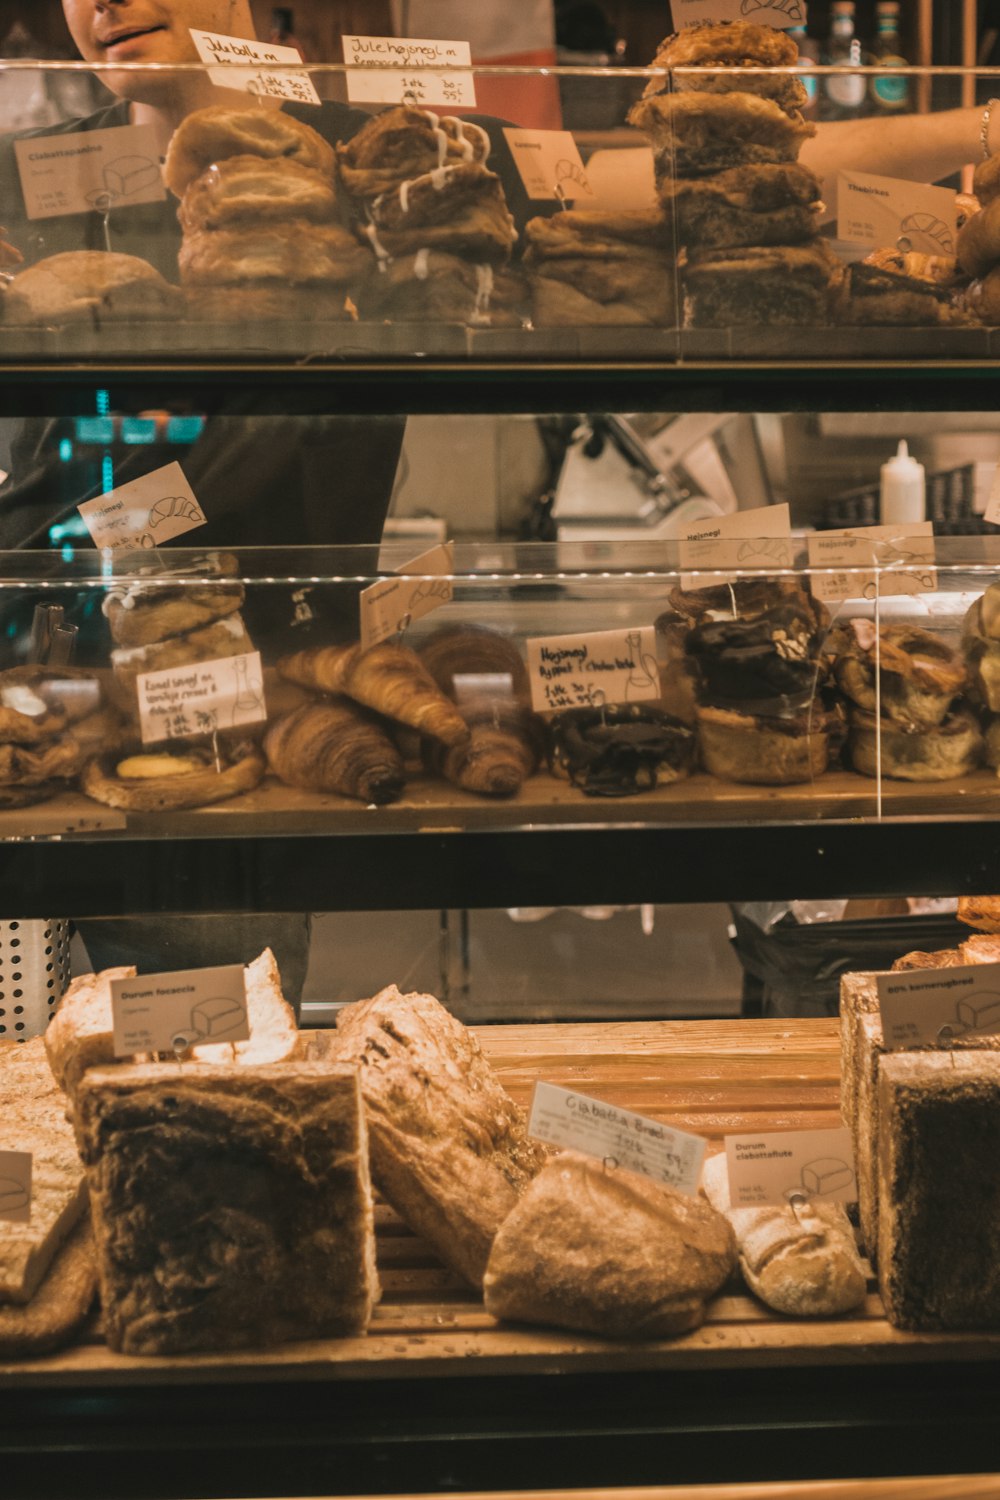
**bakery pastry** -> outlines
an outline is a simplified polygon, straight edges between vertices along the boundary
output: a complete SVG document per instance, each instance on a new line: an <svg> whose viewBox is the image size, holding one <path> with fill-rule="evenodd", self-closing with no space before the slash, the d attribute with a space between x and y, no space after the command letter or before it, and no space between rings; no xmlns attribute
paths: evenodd
<svg viewBox="0 0 1000 1500"><path fill-rule="evenodd" d="M796 114L808 101L808 93L801 80L788 71L797 63L798 49L793 39L782 31L741 20L694 24L662 41L650 66L669 71L671 79L650 79L643 94L648 97L670 89L679 92L692 90L721 94L739 90L771 99L789 114ZM744 70L782 70L770 73Z"/></svg>
<svg viewBox="0 0 1000 1500"><path fill-rule="evenodd" d="M988 272L980 279L972 282L962 293L961 304L972 318L989 327L1000 327L1000 264Z"/></svg>
<svg viewBox="0 0 1000 1500"><path fill-rule="evenodd" d="M641 98L629 111L628 122L649 136L659 172L694 177L747 164L794 162L804 142L815 134L815 126L788 114L774 101L749 92L728 92L720 94L692 91Z"/></svg>
<svg viewBox="0 0 1000 1500"><path fill-rule="evenodd" d="M1000 896L964 896L959 898L957 912L958 919L967 925L988 933L1000 933Z"/></svg>
<svg viewBox="0 0 1000 1500"><path fill-rule="evenodd" d="M527 320L529 301L527 285L519 270L469 261L441 250L421 249L414 255L370 265L366 276L351 292L360 318L373 321L462 323L482 327L521 327Z"/></svg>
<svg viewBox="0 0 1000 1500"><path fill-rule="evenodd" d="M704 1321L708 1299L723 1285L735 1265L735 1240L727 1220L699 1198L686 1196L650 1179L564 1150L541 1170L498 1230L483 1280L486 1310L497 1318L567 1328L615 1339L669 1338L692 1330Z"/></svg>
<svg viewBox="0 0 1000 1500"><path fill-rule="evenodd" d="M959 266L969 276L974 278L984 276L1000 262L1000 201L995 197L987 200L981 211L970 218L959 231L957 241L957 258Z"/></svg>
<svg viewBox="0 0 1000 1500"><path fill-rule="evenodd" d="M311 647L279 660L278 672L291 682L316 691L344 693L366 707L453 746L468 740L468 728L454 704L440 691L414 650L386 641L365 651L358 645Z"/></svg>
<svg viewBox="0 0 1000 1500"><path fill-rule="evenodd" d="M308 323L352 321L344 287L313 284L293 286L277 280L251 280L235 285L196 285L183 288L185 316L191 322L209 321L244 324L252 327L261 323ZM260 341L263 348L266 344L266 337Z"/></svg>
<svg viewBox="0 0 1000 1500"><path fill-rule="evenodd" d="M397 800L404 786L404 776L402 756L377 717L344 697L309 703L270 724L264 740L264 750L270 771L286 784L313 791L341 793L378 806Z"/></svg>
<svg viewBox="0 0 1000 1500"><path fill-rule="evenodd" d="M111 661L116 679L125 689L133 689L138 676L192 663L245 654L254 650L241 615L236 611L182 635L171 636L143 645L116 649L111 652Z"/></svg>
<svg viewBox="0 0 1000 1500"><path fill-rule="evenodd" d="M876 777L879 773L890 778L919 782L945 781L968 774L980 764L983 756L983 737L976 716L965 706L957 705L941 722L932 728L911 730L892 720L883 718L879 727L875 715L857 707L850 709L847 746L850 763L861 774Z"/></svg>
<svg viewBox="0 0 1000 1500"><path fill-rule="evenodd" d="M527 223L525 261L531 284L533 322L540 327L604 324L670 326L676 325L675 258L671 236L662 214L656 209L615 212L570 210L548 218L534 218Z"/></svg>
<svg viewBox="0 0 1000 1500"><path fill-rule="evenodd" d="M264 1066L191 1066L161 1063L88 1070L77 1087L75 1119L79 1147L87 1169L99 1266L105 1337L115 1352L148 1355L224 1350L364 1332L378 1294L365 1122L357 1070L307 1062L277 1062Z"/></svg>
<svg viewBox="0 0 1000 1500"><path fill-rule="evenodd" d="M957 297L963 283L955 262L949 258L880 250L864 260L849 265L837 307L837 321L848 325L927 326L965 326L971 318Z"/></svg>
<svg viewBox="0 0 1000 1500"><path fill-rule="evenodd" d="M215 553L193 558L179 569L169 570L159 566L139 570L139 575L109 587L102 603L102 611L108 621L112 638L116 645L126 647L149 645L196 630L234 613L242 605L245 595L243 584L236 578L240 565L233 554ZM182 581L176 576L178 572L188 581Z"/></svg>
<svg viewBox="0 0 1000 1500"><path fill-rule="evenodd" d="M898 972L960 966L964 961L963 956L959 949L945 949L928 952L912 951L895 960L892 965L892 971Z"/></svg>
<svg viewBox="0 0 1000 1500"><path fill-rule="evenodd" d="M183 309L180 290L168 283L150 263L130 255L96 251L69 251L45 258L17 273L4 295L4 320L11 325L48 325L85 324L96 329L110 322L175 319Z"/></svg>
<svg viewBox="0 0 1000 1500"><path fill-rule="evenodd" d="M661 172L657 187L667 228L672 231L678 245L697 250L745 246L798 243L812 238L817 233L821 186L820 180L808 169L793 161L732 168L707 177L679 178Z"/></svg>
<svg viewBox="0 0 1000 1500"><path fill-rule="evenodd" d="M733 1208L730 1197L726 1156L723 1152L705 1161L701 1185L711 1205L727 1217L736 1237L740 1269L750 1290L771 1308L792 1317L832 1317L851 1311L865 1300L867 1282L846 1211L841 1204L813 1198L797 1205Z"/></svg>
<svg viewBox="0 0 1000 1500"><path fill-rule="evenodd" d="M177 216L185 234L235 227L245 223L276 220L321 224L333 221L337 213L337 199L334 181L329 174L284 157L276 159L244 154L213 163L185 189Z"/></svg>
<svg viewBox="0 0 1000 1500"><path fill-rule="evenodd" d="M21 1305L11 1303L0 1305L0 1359L36 1358L69 1344L85 1323L93 1307L97 1291L97 1266L89 1218L85 1216L78 1222L56 1254L38 1289L27 1304Z"/></svg>
<svg viewBox="0 0 1000 1500"><path fill-rule="evenodd" d="M404 182L453 165L485 162L490 152L490 138L482 127L454 116L440 116L430 111L408 106L401 106L379 112L348 141L337 146L338 177L348 193L359 198L374 199L385 193L397 192Z"/></svg>
<svg viewBox="0 0 1000 1500"><path fill-rule="evenodd" d="M819 659L820 640L827 623L826 611L803 592L788 595L745 618L708 619L698 624L686 635L685 650L696 670L700 703L759 713L778 713L809 705L824 674Z"/></svg>
<svg viewBox="0 0 1000 1500"><path fill-rule="evenodd" d="M510 797L517 793L526 779L536 770L544 752L545 732L543 721L529 707L515 698L481 695L461 702L461 712L469 730L469 740L457 746L445 746L440 741L424 739L422 749L425 767L465 791L492 797Z"/></svg>
<svg viewBox="0 0 1000 1500"><path fill-rule="evenodd" d="M251 107L241 108L222 105L208 107L188 114L171 137L164 167L164 177L167 185L178 198L208 168L234 157L250 156L294 163L315 170L332 181L335 165L334 150L324 138L310 126L283 110Z"/></svg>
<svg viewBox="0 0 1000 1500"><path fill-rule="evenodd" d="M446 1263L478 1291L495 1233L542 1162L546 1153L527 1138L523 1111L506 1095L473 1035L431 996L400 993L393 985L371 998L339 1009L329 1054L333 1061L358 1066L370 1136L374 1183L415 1232L431 1244Z"/></svg>
<svg viewBox="0 0 1000 1500"><path fill-rule="evenodd" d="M347 286L362 276L368 267L368 256L349 231L335 224L316 224L303 220L290 220L280 223L267 219L233 228L186 233L178 256L181 279L188 286L206 286L281 282Z"/></svg>
<svg viewBox="0 0 1000 1500"><path fill-rule="evenodd" d="M971 604L962 621L962 647L969 674L971 694L985 707L994 712L1000 709L1000 588L992 583L980 597Z"/></svg>
<svg viewBox="0 0 1000 1500"><path fill-rule="evenodd" d="M774 325L821 326L829 322L831 309L843 277L843 267L835 251L821 238L803 245L754 247L705 251L689 256L681 271L685 300L685 320L690 326L723 328L751 325Z"/></svg>
<svg viewBox="0 0 1000 1500"><path fill-rule="evenodd" d="M180 751L174 746L151 753L137 747L94 757L82 769L80 788L95 800L112 807L135 812L162 812L209 805L253 789L264 776L265 762L257 747L245 741L216 748L186 745Z"/></svg>
<svg viewBox="0 0 1000 1500"><path fill-rule="evenodd" d="M458 703L469 695L504 699L515 698L527 702L531 696L527 670L520 651L511 638L497 630L478 625L451 625L437 628L419 642L417 649L421 660L441 690Z"/></svg>
<svg viewBox="0 0 1000 1500"><path fill-rule="evenodd" d="M701 705L697 709L698 746L702 763L710 774L727 781L760 785L782 785L809 782L821 775L835 761L844 735L844 722L838 709L827 709L819 699L795 714L765 715Z"/></svg>
<svg viewBox="0 0 1000 1500"><path fill-rule="evenodd" d="M530 220L525 229L527 260L536 263L561 259L591 259L600 261L612 257L622 257L630 247L638 251L669 252L673 243L669 225L658 208L614 211L588 210L566 210L550 217L537 217Z"/></svg>
<svg viewBox="0 0 1000 1500"><path fill-rule="evenodd" d="M564 710L553 716L550 725L549 767L553 774L566 777L587 795L608 796L634 795L683 778L691 771L695 757L695 736L690 726L653 703L627 703L600 707Z"/></svg>
<svg viewBox="0 0 1000 1500"><path fill-rule="evenodd" d="M940 724L967 682L963 659L936 635L912 625L887 625L878 630L869 619L857 618L836 629L827 640L826 650L834 659L834 672L839 687L852 702L872 713L878 712L905 730L921 731Z"/></svg>
<svg viewBox="0 0 1000 1500"><path fill-rule="evenodd" d="M517 236L499 177L478 162L451 165L440 175L435 171L402 183L398 189L379 195L367 205L367 223L374 228L374 234L365 236L380 255L395 257L415 254L422 249L436 249L480 263L501 264L507 261Z"/></svg>

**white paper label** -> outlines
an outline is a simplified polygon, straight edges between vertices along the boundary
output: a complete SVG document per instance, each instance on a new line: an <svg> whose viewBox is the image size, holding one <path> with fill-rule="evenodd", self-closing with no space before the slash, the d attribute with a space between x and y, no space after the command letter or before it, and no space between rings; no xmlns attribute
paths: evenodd
<svg viewBox="0 0 1000 1500"><path fill-rule="evenodd" d="M954 191L903 180L843 170L838 177L838 235L840 239L860 244L940 256L950 256L955 254L957 215Z"/></svg>
<svg viewBox="0 0 1000 1500"><path fill-rule="evenodd" d="M96 546L116 550L151 549L205 524L206 517L178 462L173 462L80 505L78 509Z"/></svg>
<svg viewBox="0 0 1000 1500"><path fill-rule="evenodd" d="M32 1173L33 1158L30 1152L0 1150L0 1220L15 1223L29 1223L31 1215Z"/></svg>
<svg viewBox="0 0 1000 1500"><path fill-rule="evenodd" d="M110 985L113 1019L113 1044L116 1058L149 1052L182 1052L192 1045L241 1042L249 1037L244 968L239 964L112 980Z"/></svg>
<svg viewBox="0 0 1000 1500"><path fill-rule="evenodd" d="M471 68L470 42L371 36L344 35L342 39L344 60L348 67L347 92L349 101L426 106L475 107L476 99L473 73L458 70Z"/></svg>
<svg viewBox="0 0 1000 1500"><path fill-rule="evenodd" d="M746 511L740 511L701 522L690 528L678 544L681 568L698 569L701 575L682 574L681 584L684 589L702 587L726 580L724 575L705 574L703 570L724 567L728 573L750 570L791 568L793 561L790 513L788 503Z"/></svg>
<svg viewBox="0 0 1000 1500"><path fill-rule="evenodd" d="M1000 524L1000 464L994 473L986 508L984 514L984 519L988 522L995 525Z"/></svg>
<svg viewBox="0 0 1000 1500"><path fill-rule="evenodd" d="M528 1125L528 1135L549 1145L570 1149L602 1161L608 1169L628 1169L690 1195L696 1195L706 1146L705 1138L677 1130L641 1115L541 1081L534 1086Z"/></svg>
<svg viewBox="0 0 1000 1500"><path fill-rule="evenodd" d="M731 1204L733 1208L788 1204L802 1198L814 1201L852 1202L857 1199L851 1136L846 1127L830 1130L796 1131L727 1136L725 1141Z"/></svg>
<svg viewBox="0 0 1000 1500"><path fill-rule="evenodd" d="M936 559L932 522L908 523L905 528L888 525L816 533L808 535L807 542L810 567L816 569L863 569L876 563L880 571L818 572L810 576L810 588L814 598L826 602L917 594L932 591L937 588Z"/></svg>
<svg viewBox="0 0 1000 1500"><path fill-rule="evenodd" d="M807 20L807 0L742 0L671 0L671 9L675 31L698 24L747 20L754 23L779 29L805 24Z"/></svg>
<svg viewBox="0 0 1000 1500"><path fill-rule="evenodd" d="M654 700L660 697L661 691L655 652L655 626L584 634L528 639L527 654L533 707L540 712Z"/></svg>
<svg viewBox="0 0 1000 1500"><path fill-rule="evenodd" d="M503 132L529 199L575 201L580 198L587 200L594 196L574 136L568 131L518 129L505 127Z"/></svg>
<svg viewBox="0 0 1000 1500"><path fill-rule="evenodd" d="M190 28L190 33L202 62L210 64L209 75L212 82L222 87L240 90L253 94L303 103L320 104L321 100L306 70L302 66L302 57L296 48L261 42Z"/></svg>
<svg viewBox="0 0 1000 1500"><path fill-rule="evenodd" d="M424 578L399 577L382 580L362 591L360 598L360 634L362 649L366 650L402 632L414 621L427 615L453 599L454 550L451 541L430 549L396 570L397 574L424 573Z"/></svg>
<svg viewBox="0 0 1000 1500"><path fill-rule="evenodd" d="M160 164L160 149L155 131L151 126L131 125L14 141L14 146L27 218L38 219L92 211L104 213L122 204L132 205L166 200L167 195Z"/></svg>
<svg viewBox="0 0 1000 1500"><path fill-rule="evenodd" d="M885 1048L899 1050L922 1045L946 1046L957 1038L1000 1033L1000 963L995 963L925 971L907 971L877 976L877 987Z"/></svg>
<svg viewBox="0 0 1000 1500"><path fill-rule="evenodd" d="M188 664L137 676L141 737L144 744L213 733L263 721L267 718L260 653L249 653Z"/></svg>

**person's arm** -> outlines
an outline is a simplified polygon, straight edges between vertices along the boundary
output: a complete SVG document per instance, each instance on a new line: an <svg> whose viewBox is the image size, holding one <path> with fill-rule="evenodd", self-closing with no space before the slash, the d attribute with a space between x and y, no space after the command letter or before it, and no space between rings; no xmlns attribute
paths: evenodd
<svg viewBox="0 0 1000 1500"><path fill-rule="evenodd" d="M799 159L823 180L823 195L831 211L835 207L837 174L846 169L934 184L951 175L970 163L978 163L983 157L980 133L983 117L983 106L924 114L909 114L893 118L874 117L819 124L816 136L804 144ZM1000 150L1000 107L990 121L990 146Z"/></svg>

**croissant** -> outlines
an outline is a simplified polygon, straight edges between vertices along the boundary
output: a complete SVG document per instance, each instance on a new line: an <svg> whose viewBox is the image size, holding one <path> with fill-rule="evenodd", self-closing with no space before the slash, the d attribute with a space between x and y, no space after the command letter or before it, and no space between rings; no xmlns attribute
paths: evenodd
<svg viewBox="0 0 1000 1500"><path fill-rule="evenodd" d="M309 703L280 718L269 728L263 743L270 770L288 785L321 792L338 792L370 803L385 804L399 797L404 783L403 764L399 752L378 722L346 699Z"/></svg>
<svg viewBox="0 0 1000 1500"><path fill-rule="evenodd" d="M534 772L540 760L544 743L544 728L538 716L516 699L500 700L480 698L462 707L470 733L468 741L460 746L445 747L438 742L423 740L424 766L466 791L494 797L512 796L519 791L525 779Z"/></svg>
<svg viewBox="0 0 1000 1500"><path fill-rule="evenodd" d="M418 648L420 657L441 690L457 700L460 695L455 686L455 676L493 677L497 683L481 687L490 697L509 696L529 701L530 691L527 671L520 653L508 637L498 631L478 625L448 625L439 628L421 642Z"/></svg>
<svg viewBox="0 0 1000 1500"><path fill-rule="evenodd" d="M308 648L278 661L278 672L290 682L318 691L343 693L373 710L453 746L468 740L468 729L462 716L440 691L414 651L386 641L365 651L358 645Z"/></svg>

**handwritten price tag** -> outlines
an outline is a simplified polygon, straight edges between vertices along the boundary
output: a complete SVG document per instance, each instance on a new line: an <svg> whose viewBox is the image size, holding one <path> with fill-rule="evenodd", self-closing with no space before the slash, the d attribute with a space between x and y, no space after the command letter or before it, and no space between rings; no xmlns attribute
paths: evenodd
<svg viewBox="0 0 1000 1500"><path fill-rule="evenodd" d="M838 176L838 237L845 241L940 256L955 254L957 214L954 193L950 190L897 179L843 170Z"/></svg>
<svg viewBox="0 0 1000 1500"><path fill-rule="evenodd" d="M263 684L263 673L259 652L251 652L138 675L137 682L141 737L144 744L217 732L263 721L267 718Z"/></svg>
<svg viewBox="0 0 1000 1500"><path fill-rule="evenodd" d="M568 131L515 129L505 127L503 132L511 151L512 156L529 198L541 200L561 199L569 202L594 196L574 136Z"/></svg>
<svg viewBox="0 0 1000 1500"><path fill-rule="evenodd" d="M932 522L907 523L905 530L889 525L809 534L807 541L810 568L817 570L810 575L810 588L814 598L826 602L838 602L852 598L874 599L880 597L917 594L932 591L937 588L936 557ZM832 572L831 569L851 569L851 572ZM866 571L873 564L877 566L878 572Z"/></svg>
<svg viewBox="0 0 1000 1500"><path fill-rule="evenodd" d="M342 39L344 60L348 67L347 90L349 101L357 103L379 103L474 108L476 104L474 78L471 70L471 51L469 42L403 38L344 35Z"/></svg>
<svg viewBox="0 0 1000 1500"><path fill-rule="evenodd" d="M137 204L163 201L167 197L160 166L160 150L154 128L146 125L132 125L14 141L14 147L27 218L38 219L92 211L105 212L119 204Z"/></svg>
<svg viewBox="0 0 1000 1500"><path fill-rule="evenodd" d="M0 1150L0 1221L15 1223L29 1223L31 1215L32 1175L33 1158L31 1152Z"/></svg>
<svg viewBox="0 0 1000 1500"><path fill-rule="evenodd" d="M363 591L360 597L360 634L362 649L367 649L403 631L414 621L427 615L453 599L454 548L449 541L429 550L396 570L397 575L425 574L425 577L400 576L379 581Z"/></svg>
<svg viewBox="0 0 1000 1500"><path fill-rule="evenodd" d="M671 9L675 31L698 24L749 20L754 23L779 29L805 24L807 19L807 0L775 0L770 4L765 0L671 0Z"/></svg>
<svg viewBox="0 0 1000 1500"><path fill-rule="evenodd" d="M706 1146L705 1138L670 1128L647 1117L547 1083L535 1083L528 1125L528 1134L549 1145L571 1149L603 1161L607 1167L632 1170L689 1195L696 1195Z"/></svg>
<svg viewBox="0 0 1000 1500"><path fill-rule="evenodd" d="M957 1039L1000 1033L1000 964L983 964L937 970L878 975L876 979L885 1045L890 1051L923 1045L946 1046Z"/></svg>
<svg viewBox="0 0 1000 1500"><path fill-rule="evenodd" d="M301 67L302 59L296 48L248 40L191 28L190 33L202 62L210 64L209 75L212 82L222 87L240 90L253 94L303 103L321 104L321 100L307 72Z"/></svg>
<svg viewBox="0 0 1000 1500"><path fill-rule="evenodd" d="M245 970L238 964L111 980L110 984L113 1021L113 1044L116 1058L151 1052L182 1052L193 1045L246 1041L250 1036L246 997Z"/></svg>
<svg viewBox="0 0 1000 1500"><path fill-rule="evenodd" d="M705 574L703 570L720 567L732 572L790 568L794 564L789 505L785 503L731 514L700 523L679 540L679 557L682 568L698 569L701 575L682 575L682 588L704 587L713 583L726 581L725 575Z"/></svg>
<svg viewBox="0 0 1000 1500"><path fill-rule="evenodd" d="M731 1204L733 1208L788 1204L802 1198L830 1202L854 1202L857 1198L851 1135L846 1128L831 1130L775 1132L725 1137Z"/></svg>
<svg viewBox="0 0 1000 1500"><path fill-rule="evenodd" d="M173 462L80 505L78 509L96 546L116 550L150 549L205 524L206 517L179 463Z"/></svg>
<svg viewBox="0 0 1000 1500"><path fill-rule="evenodd" d="M541 713L573 708L654 700L660 697L661 689L655 653L655 626L529 640L527 644L528 666L533 707Z"/></svg>

